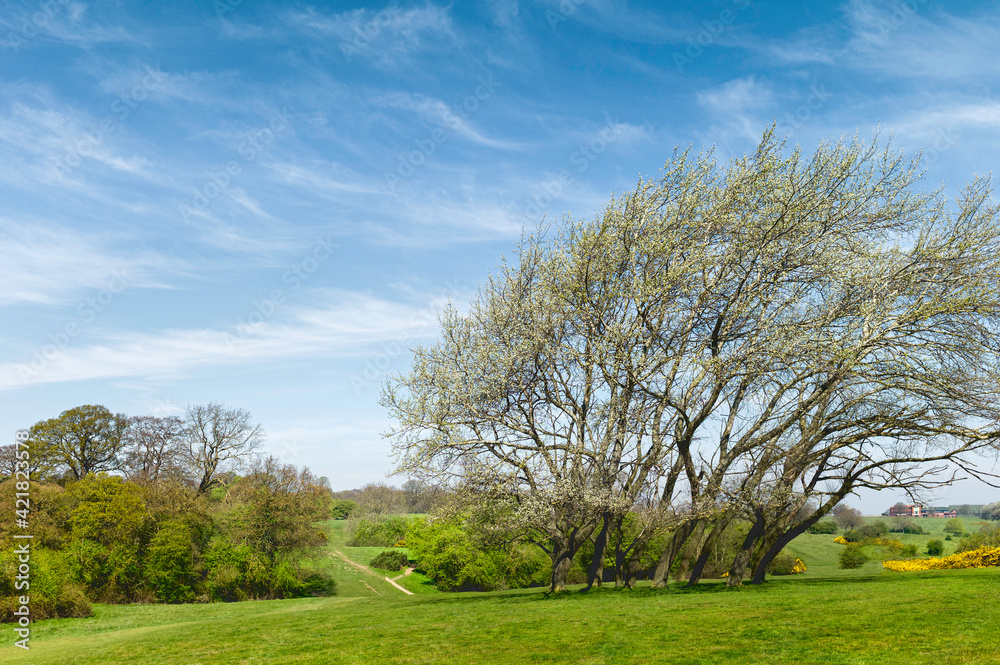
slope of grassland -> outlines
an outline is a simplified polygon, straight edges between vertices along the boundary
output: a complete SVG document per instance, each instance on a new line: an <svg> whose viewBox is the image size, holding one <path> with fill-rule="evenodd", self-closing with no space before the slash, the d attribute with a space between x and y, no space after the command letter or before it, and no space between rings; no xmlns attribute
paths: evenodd
<svg viewBox="0 0 1000 665"><path fill-rule="evenodd" d="M836 571L837 546L828 534L797 538L792 549L810 562L807 574L773 579L761 586L728 589L718 582L707 582L692 590L639 588L627 591L604 588L552 597L537 589L493 593L405 595L379 579L381 571L364 572L330 556L342 592L339 597L187 606L95 606L94 618L45 621L34 625L30 653L13 647L13 629L5 627L0 659L4 663L70 664L351 663L910 663L1000 663L1000 569L888 573L874 563L855 571ZM367 564L365 548L344 548L343 535L333 532L330 545L358 563ZM925 543L934 534L917 536Z"/></svg>

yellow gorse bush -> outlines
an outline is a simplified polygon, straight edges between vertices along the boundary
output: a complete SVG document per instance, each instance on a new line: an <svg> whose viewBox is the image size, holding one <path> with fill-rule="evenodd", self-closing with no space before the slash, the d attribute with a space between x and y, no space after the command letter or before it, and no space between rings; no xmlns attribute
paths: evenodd
<svg viewBox="0 0 1000 665"><path fill-rule="evenodd" d="M834 542L840 544L844 545L848 544L848 541L841 536L839 536L834 539Z"/></svg>
<svg viewBox="0 0 1000 665"><path fill-rule="evenodd" d="M805 562L796 557L795 564L792 569L792 574L797 574L805 572L807 569Z"/></svg>
<svg viewBox="0 0 1000 665"><path fill-rule="evenodd" d="M1000 566L1000 547L984 547L977 549L941 558L934 558L904 561L900 560L883 562L883 568L896 572L936 570L943 569L956 569Z"/></svg>
<svg viewBox="0 0 1000 665"><path fill-rule="evenodd" d="M902 549L903 545L901 541L890 539L880 538L875 539L874 543L877 545L894 549Z"/></svg>

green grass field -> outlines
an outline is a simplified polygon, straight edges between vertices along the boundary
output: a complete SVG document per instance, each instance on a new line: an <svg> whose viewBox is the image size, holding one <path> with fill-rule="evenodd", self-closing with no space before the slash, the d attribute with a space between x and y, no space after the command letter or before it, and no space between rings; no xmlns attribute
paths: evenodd
<svg viewBox="0 0 1000 665"><path fill-rule="evenodd" d="M407 596L384 581L385 571L363 571L333 556L326 558L338 580L339 596L331 598L202 605L96 606L93 618L44 621L34 625L30 653L13 647L13 628L4 625L0 657L3 663L62 664L338 663L1000 663L1000 569L888 573L876 561L854 571L838 571L832 535L806 535L788 549L807 560L810 569L803 575L773 579L761 586L730 589L712 580L693 590L637 588L626 592L609 588L550 597L538 589L491 593L441 594L417 574L399 580L418 595ZM342 523L331 524L330 548L365 566L379 548L345 548ZM922 545L936 534L907 537Z"/></svg>

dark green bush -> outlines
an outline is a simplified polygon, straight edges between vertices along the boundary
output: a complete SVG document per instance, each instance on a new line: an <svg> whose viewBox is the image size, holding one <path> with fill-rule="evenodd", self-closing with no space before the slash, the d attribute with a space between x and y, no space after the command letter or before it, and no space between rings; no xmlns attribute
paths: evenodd
<svg viewBox="0 0 1000 665"><path fill-rule="evenodd" d="M796 557L781 551L770 563L766 569L769 574L778 576L795 574L802 571L796 570Z"/></svg>
<svg viewBox="0 0 1000 665"><path fill-rule="evenodd" d="M850 543L859 543L862 539L861 534L856 530L848 530L843 533L843 538Z"/></svg>
<svg viewBox="0 0 1000 665"><path fill-rule="evenodd" d="M864 553L861 546L857 543L849 542L842 550L839 556L839 568L844 569L854 569L863 565L869 559Z"/></svg>
<svg viewBox="0 0 1000 665"><path fill-rule="evenodd" d="M813 534L833 534L837 532L838 528L836 523L831 520L822 520L824 521L819 521L808 527L807 532Z"/></svg>
<svg viewBox="0 0 1000 665"><path fill-rule="evenodd" d="M405 539L408 524L406 519L398 516L370 518L358 520L353 526L353 534L347 546L364 547L393 547L396 543Z"/></svg>
<svg viewBox="0 0 1000 665"><path fill-rule="evenodd" d="M944 550L944 545L942 541L937 539L928 541L927 546L927 554L931 556L938 556L942 554Z"/></svg>
<svg viewBox="0 0 1000 665"><path fill-rule="evenodd" d="M953 540L953 538L951 534L947 534L944 539L945 541L949 541Z"/></svg>
<svg viewBox="0 0 1000 665"><path fill-rule="evenodd" d="M346 520L356 508L357 504L353 501L349 500L333 500L331 512L332 518L338 520Z"/></svg>
<svg viewBox="0 0 1000 665"><path fill-rule="evenodd" d="M408 558L406 553L400 550L385 550L371 560L370 565L375 568L386 570L394 571L402 569L406 567L408 563Z"/></svg>
<svg viewBox="0 0 1000 665"><path fill-rule="evenodd" d="M864 525L856 531L862 540L867 539L871 540L884 537L888 535L889 531L888 525L885 522L877 521L872 523Z"/></svg>

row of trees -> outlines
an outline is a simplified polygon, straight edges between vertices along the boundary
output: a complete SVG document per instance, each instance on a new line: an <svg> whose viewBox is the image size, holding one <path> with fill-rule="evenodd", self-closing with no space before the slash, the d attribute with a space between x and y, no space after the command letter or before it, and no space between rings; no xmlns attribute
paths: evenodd
<svg viewBox="0 0 1000 665"><path fill-rule="evenodd" d="M82 406L36 424L30 429L31 481L0 476L0 499L13 507L15 496L30 495L32 613L36 620L50 616L79 616L89 613L89 602L179 602L256 599L332 594L336 587L315 557L327 538L315 523L330 517L332 494L325 479L274 458L255 455L264 435L246 412L212 404L188 408L187 418L124 417L99 406ZM19 562L13 553L17 529L10 521L0 524L0 597L0 621L12 620Z"/></svg>
<svg viewBox="0 0 1000 665"><path fill-rule="evenodd" d="M200 494L206 492L215 484L231 478L240 465L254 459L266 437L263 428L243 409L226 408L222 403L189 406L184 417L129 416L113 413L101 405L84 405L64 411L58 417L38 422L30 428L28 442L31 478L56 480L79 479L96 472L120 472L130 480L141 483L168 480L192 484ZM16 466L15 445L0 447L0 478L13 475Z"/></svg>
<svg viewBox="0 0 1000 665"><path fill-rule="evenodd" d="M52 483L32 483L31 502L33 612L36 619L51 616L78 616L86 603L228 601L333 594L336 586L315 560L315 549L327 541L315 523L329 516L330 494L309 471L268 458L256 460L224 490L199 495L193 487L162 479L140 484L101 472L69 481L65 487ZM13 524L0 525L0 591L13 599L18 562L14 554ZM17 481L0 482L0 495L13 505ZM12 621L13 604L0 605L0 621Z"/></svg>
<svg viewBox="0 0 1000 665"><path fill-rule="evenodd" d="M415 350L411 372L387 379L381 400L397 424L391 432L399 473L460 487L470 506L545 550L552 563L550 589L560 591L585 543L595 543L587 568L591 583L599 579L611 551L628 585L657 538L665 534L653 583L662 585L678 555L692 556L689 583L695 584L734 519L750 525L729 564L728 584L739 585L747 574L759 583L780 550L859 488L898 488L914 496L976 470L977 454L998 442L997 316L1000 311L1000 220L988 181L975 179L952 207L939 192L917 191L919 155L909 159L874 140L823 144L810 156L786 149L771 129L754 152L721 168L710 154L675 153L661 177L613 199L596 219L545 226L522 242L516 258L483 286L465 316L450 308L440 315L440 341Z"/></svg>

